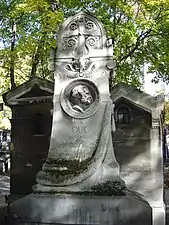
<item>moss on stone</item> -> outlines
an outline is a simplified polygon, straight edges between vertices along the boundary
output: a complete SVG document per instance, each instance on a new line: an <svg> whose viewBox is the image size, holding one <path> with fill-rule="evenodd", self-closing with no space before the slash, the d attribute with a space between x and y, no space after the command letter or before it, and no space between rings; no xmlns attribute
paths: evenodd
<svg viewBox="0 0 169 225"><path fill-rule="evenodd" d="M44 168L43 166L43 171L46 171L47 173L54 174L58 173L58 174L62 176L70 174L72 174L76 175L80 173L86 169L87 169L87 165L89 161L89 159L87 159L81 162L78 161L80 160L64 160L58 159L52 160L54 159L48 159L45 163ZM57 170L58 167L64 168L65 167L68 169L66 170Z"/></svg>
<svg viewBox="0 0 169 225"><path fill-rule="evenodd" d="M92 194L98 196L96 195L101 196L111 196L113 195L118 196L125 195L127 190L126 186L124 181L123 181L119 178L120 179L116 179L109 181L107 181L107 182L96 185L91 188Z"/></svg>

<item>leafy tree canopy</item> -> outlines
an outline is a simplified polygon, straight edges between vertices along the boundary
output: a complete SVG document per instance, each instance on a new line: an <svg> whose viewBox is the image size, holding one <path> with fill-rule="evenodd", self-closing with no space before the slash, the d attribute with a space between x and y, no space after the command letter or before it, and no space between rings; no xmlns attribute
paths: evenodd
<svg viewBox="0 0 169 225"><path fill-rule="evenodd" d="M56 39L58 28L65 18L81 10L85 10L98 18L104 25L108 36L112 38L114 49L114 59L116 63L114 71L114 79L110 82L117 82L121 81L138 86L142 85L140 79L143 75L143 67L144 63L149 63L149 72L156 72L156 76L153 82L158 82L159 78L163 78L164 81L168 82L169 60L169 0L143 0L139 1L129 0L42 0L0 0L0 44L0 64L1 62L0 76L5 78L1 84L4 89L10 88L11 77L14 76L16 85L26 80L32 76L40 76L46 78L52 78L52 74L48 71L47 64L50 48L56 47Z"/></svg>

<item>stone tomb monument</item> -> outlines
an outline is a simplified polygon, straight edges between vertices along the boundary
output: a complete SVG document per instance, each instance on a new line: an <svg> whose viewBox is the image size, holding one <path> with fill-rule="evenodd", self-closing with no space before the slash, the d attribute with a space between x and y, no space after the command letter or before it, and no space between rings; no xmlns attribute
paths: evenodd
<svg viewBox="0 0 169 225"><path fill-rule="evenodd" d="M46 159L49 148L50 141L50 133L52 121L51 111L53 104L52 105L54 84L53 83L38 77L33 77L28 81L20 85L4 94L3 95L3 99L6 105L10 107L12 112L11 127L11 142L14 147L11 152L10 157L11 161L10 176L10 196L8 196L8 201L12 201L22 196L22 197L32 192L32 185L36 183L36 175L41 168L43 164Z"/></svg>
<svg viewBox="0 0 169 225"><path fill-rule="evenodd" d="M126 224L148 225L152 224L152 214L150 205L137 194L127 189L124 182L120 179L119 166L116 160L112 143L111 130L111 121L114 122L113 111L113 105L110 99L109 88L109 74L113 67L113 52L111 41L106 39L105 33L102 24L93 17L85 13L79 13L67 19L63 24L58 34L56 54L51 57L51 62L50 67L54 67L55 79L54 102L52 132L48 156L41 170L37 175L37 184L33 188L33 193L11 204L10 207L11 220L18 224L30 224L34 223L43 224L73 224L128 225Z"/></svg>

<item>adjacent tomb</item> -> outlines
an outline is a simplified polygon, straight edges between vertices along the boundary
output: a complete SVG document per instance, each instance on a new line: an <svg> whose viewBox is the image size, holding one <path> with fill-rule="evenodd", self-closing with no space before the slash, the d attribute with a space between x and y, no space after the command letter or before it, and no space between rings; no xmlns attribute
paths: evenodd
<svg viewBox="0 0 169 225"><path fill-rule="evenodd" d="M53 83L37 77L35 77L3 95L4 102L11 108L12 112L11 127L12 127L11 134L12 147L11 152L10 188L11 200L27 194L32 191L32 186L36 181L36 175L38 171L39 171L47 156L49 147L52 119L51 109L53 108L52 98L53 98L54 85Z"/></svg>
<svg viewBox="0 0 169 225"><path fill-rule="evenodd" d="M127 187L140 193L151 204L153 211L153 224L165 224L165 210L163 194L163 163L162 140L163 133L162 128L164 112L164 95L153 97L143 92L132 86L127 85L123 83L121 83L113 87L111 94L111 98L115 105L114 111L116 127L116 130L113 134L113 143L116 158L120 165L120 174L122 179L125 180Z"/></svg>

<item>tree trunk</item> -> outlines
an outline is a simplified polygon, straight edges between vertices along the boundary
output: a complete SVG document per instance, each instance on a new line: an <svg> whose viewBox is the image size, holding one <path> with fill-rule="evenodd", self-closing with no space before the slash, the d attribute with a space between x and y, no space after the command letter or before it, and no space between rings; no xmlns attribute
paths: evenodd
<svg viewBox="0 0 169 225"><path fill-rule="evenodd" d="M37 49L32 58L32 67L30 77L32 77L36 76L37 68L40 60L41 50L41 46L42 48L41 44L41 42L38 47L37 48Z"/></svg>
<svg viewBox="0 0 169 225"><path fill-rule="evenodd" d="M15 80L14 70L15 58L14 52L15 48L15 44L16 32L16 25L13 21L12 26L11 41L11 52L10 67L10 77L11 89L15 88L16 87Z"/></svg>
<svg viewBox="0 0 169 225"><path fill-rule="evenodd" d="M33 56L32 57L32 65L30 77L32 77L36 76L38 66L43 54L44 45L45 41L44 39L45 39L46 32L44 32L43 36L39 41L39 43L36 49L36 51L35 51Z"/></svg>

